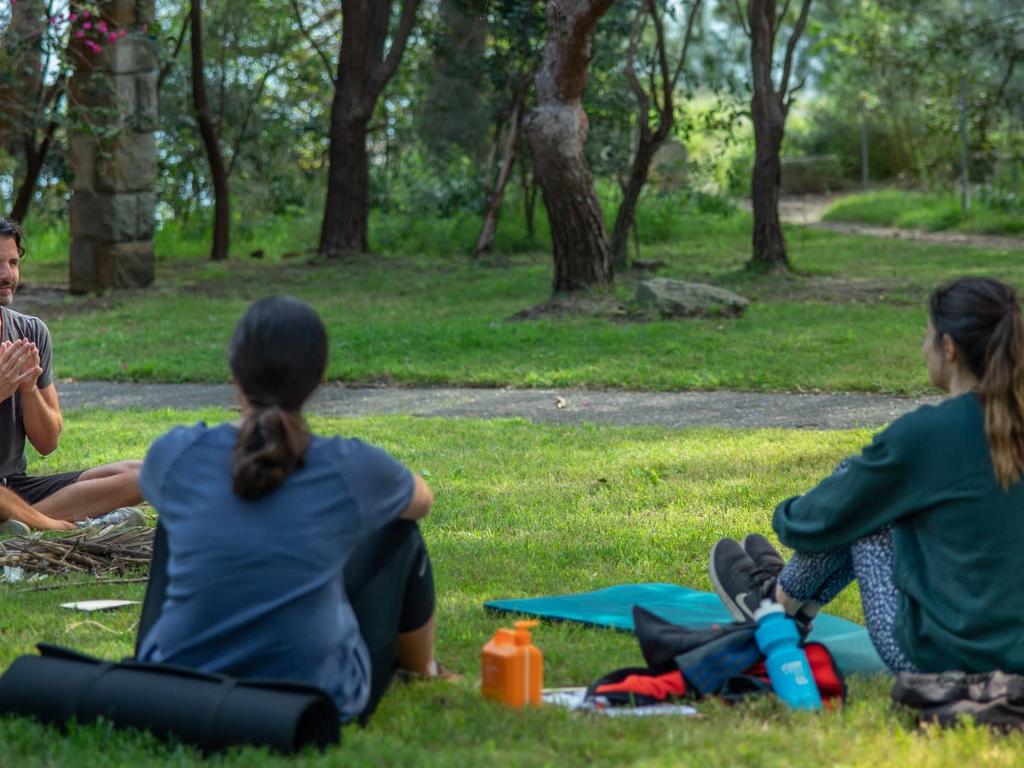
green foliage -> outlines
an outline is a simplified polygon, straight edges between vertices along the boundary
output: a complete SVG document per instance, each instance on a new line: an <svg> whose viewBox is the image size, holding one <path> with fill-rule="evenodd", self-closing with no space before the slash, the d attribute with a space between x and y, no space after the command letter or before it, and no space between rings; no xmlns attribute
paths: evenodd
<svg viewBox="0 0 1024 768"><path fill-rule="evenodd" d="M1007 233L1012 234L1024 232L1024 217L1011 196L999 197L996 205L989 202L990 198L984 194L972 200L970 212L965 216L962 212L960 198L952 193L920 193L908 191L889 190L855 195L843 198L832 205L823 216L826 221L849 221L896 227L937 231L948 230L983 233Z"/></svg>
<svg viewBox="0 0 1024 768"><path fill-rule="evenodd" d="M508 208L503 248L491 263L471 264L465 254L476 228L470 218L436 219L382 215L373 225L397 246L419 248L419 253L387 252L361 260L312 266L303 259L285 259L267 244L275 239L302 252L315 244L316 220L271 220L267 236L244 247L265 247L265 259L235 258L221 265L174 257L177 252L202 256L202 242L165 228L156 291L30 307L48 322L55 337L57 374L81 379L226 381L223 353L228 335L249 302L265 295L286 293L309 300L323 316L333 338L328 378L337 381L544 387L613 387L646 389L853 390L918 393L928 389L919 352L925 298L935 284L965 273L997 274L1014 284L1024 285L1019 253L845 236L793 227L786 231L797 276L757 279L742 268L749 254L749 217L744 214L698 214L702 198L677 199L649 196L640 208L641 256L665 261L660 275L723 285L755 301L742 319L622 322L596 317L553 318L511 323L507 318L547 299L550 288L550 255L532 250L516 207ZM629 306L640 274L619 274L613 298ZM28 258L22 279L37 283L55 267ZM417 244L447 241L455 250L442 253Z"/></svg>
<svg viewBox="0 0 1024 768"><path fill-rule="evenodd" d="M582 766L660 765L817 766L837 762L854 766L1015 766L1024 747L1024 737L966 725L950 730L916 729L911 714L890 705L888 678L851 677L848 705L819 715L791 713L768 699L732 707L713 701L699 703L700 718L608 718L579 716L554 708L516 712L482 700L479 693L479 650L496 628L510 621L482 611L487 599L589 590L633 581L669 581L707 590L706 555L716 538L768 530L773 504L805 489L869 439L870 432L695 430L534 425L520 420L477 421L394 418L310 420L314 431L358 437L385 447L414 470L429 471L437 501L422 526L438 586L438 645L440 659L466 676L462 682L393 685L367 728L346 727L339 748L284 759L253 748L203 759L193 750L136 733L117 732L105 725L73 726L65 734L20 718L0 718L0 764L30 768L57 766L234 766L437 765ZM24 585L0 585L0 665L5 666L43 639L115 660L131 653L138 610L129 609L80 620L58 604L84 598L143 598L143 585L97 585L92 577L72 576L46 582L49 591L24 591ZM86 465L98 458L96 446L113 446L117 456L140 456L154 437L177 423L221 422L235 415L221 410L171 412L80 412L69 414L62 449L32 466L49 471ZM643 663L635 638L626 634L546 621L534 634L545 655L545 685L586 685L611 669ZM830 606L831 612L854 621L862 617L855 587Z"/></svg>

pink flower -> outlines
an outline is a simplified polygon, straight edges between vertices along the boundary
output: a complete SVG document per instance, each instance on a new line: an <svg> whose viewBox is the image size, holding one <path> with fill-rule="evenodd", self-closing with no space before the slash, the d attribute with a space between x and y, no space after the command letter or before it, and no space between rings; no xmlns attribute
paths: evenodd
<svg viewBox="0 0 1024 768"><path fill-rule="evenodd" d="M86 18L86 19L90 17L90 13L87 9L82 12L82 18Z"/></svg>
<svg viewBox="0 0 1024 768"><path fill-rule="evenodd" d="M84 31L80 30L75 33L75 37L80 39L85 37L85 35Z"/></svg>
<svg viewBox="0 0 1024 768"><path fill-rule="evenodd" d="M108 30L106 22L101 20L101 21L97 23L96 27L99 32L103 34L106 34Z"/></svg>
<svg viewBox="0 0 1024 768"><path fill-rule="evenodd" d="M119 36L115 33L112 32L107 35L107 39L109 42L113 42L117 40Z"/></svg>
<svg viewBox="0 0 1024 768"><path fill-rule="evenodd" d="M72 23L76 21L78 17L77 14L70 14L68 17L68 21Z"/></svg>
<svg viewBox="0 0 1024 768"><path fill-rule="evenodd" d="M101 50L101 46L90 40L86 42L86 46L94 53L100 53L102 49Z"/></svg>
<svg viewBox="0 0 1024 768"><path fill-rule="evenodd" d="M118 31L118 37L123 37L127 35L127 30L123 29L122 29Z"/></svg>
<svg viewBox="0 0 1024 768"><path fill-rule="evenodd" d="M92 28L92 23L90 22L86 22L82 24L82 28L86 30L88 30Z"/></svg>

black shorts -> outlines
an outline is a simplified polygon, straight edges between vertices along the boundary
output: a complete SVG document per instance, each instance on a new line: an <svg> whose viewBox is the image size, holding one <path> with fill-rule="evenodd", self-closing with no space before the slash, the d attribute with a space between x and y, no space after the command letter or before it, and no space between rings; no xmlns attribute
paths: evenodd
<svg viewBox="0 0 1024 768"><path fill-rule="evenodd" d="M15 493L29 504L33 505L52 495L63 488L75 482L84 471L80 470L44 476L29 476L23 473L2 478L2 484Z"/></svg>

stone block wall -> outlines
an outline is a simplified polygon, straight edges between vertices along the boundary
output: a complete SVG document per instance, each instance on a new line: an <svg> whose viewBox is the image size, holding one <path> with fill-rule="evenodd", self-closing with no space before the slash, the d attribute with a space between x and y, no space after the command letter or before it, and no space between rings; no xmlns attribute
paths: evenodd
<svg viewBox="0 0 1024 768"><path fill-rule="evenodd" d="M71 87L73 117L69 156L73 176L70 218L71 231L70 288L74 294L123 287L146 287L154 281L155 185L157 166L155 141L158 64L154 43L141 29L152 20L153 0L106 0L99 3L100 12L113 29L124 29L129 34L105 46L98 55L82 47L75 51L76 68Z"/></svg>

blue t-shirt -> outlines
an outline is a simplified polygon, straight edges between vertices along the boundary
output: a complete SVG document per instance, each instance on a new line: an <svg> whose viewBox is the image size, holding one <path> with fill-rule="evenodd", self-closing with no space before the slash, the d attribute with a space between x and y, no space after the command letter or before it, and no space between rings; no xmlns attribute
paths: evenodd
<svg viewBox="0 0 1024 768"><path fill-rule="evenodd" d="M363 538L396 519L411 501L414 485L413 474L384 451L354 439L313 437L304 465L289 475L278 489L256 500L243 500L232 492L231 465L238 429L233 423L209 427L201 423L191 427L177 427L154 442L145 459L140 482L145 498L157 509L168 536L168 588L161 615L141 643L141 660L171 663L235 676L290 679L318 686L332 695L345 721L359 714L367 702L370 685L369 657L345 591L342 570Z"/></svg>

